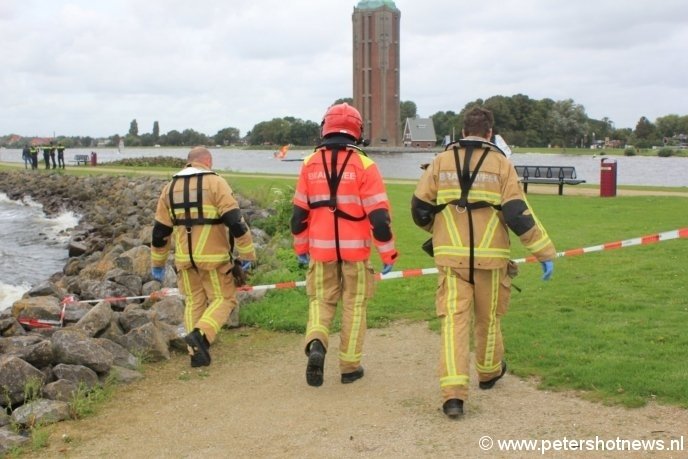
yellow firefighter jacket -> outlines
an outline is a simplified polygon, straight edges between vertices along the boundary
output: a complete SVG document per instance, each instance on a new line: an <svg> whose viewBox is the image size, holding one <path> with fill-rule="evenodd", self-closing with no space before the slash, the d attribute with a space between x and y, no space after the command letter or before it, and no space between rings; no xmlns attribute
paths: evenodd
<svg viewBox="0 0 688 459"><path fill-rule="evenodd" d="M425 171L416 188L412 202L412 213L415 224L432 233L435 265L459 268L470 268L471 225L473 234L474 269L497 269L505 266L510 258L509 228L516 234L527 249L540 261L553 260L556 255L555 248L544 228L536 218L520 188L514 167L505 155L493 145L478 137L469 137L448 146L445 151L437 155ZM473 179L463 202L459 171L464 179ZM469 164L465 162L467 149L472 149ZM455 162L455 148L459 161L459 169ZM470 174L465 174L467 165ZM474 207L470 211L466 207Z"/></svg>
<svg viewBox="0 0 688 459"><path fill-rule="evenodd" d="M231 261L228 227L224 225L226 214L239 215L239 206L228 183L222 178L198 163L189 163L187 167L175 175L172 181L165 186L158 201L155 218L156 222L173 229L173 236L175 248L175 264L178 269L189 269L194 265L200 269L209 270ZM244 228L235 239L235 248L241 260L255 260L256 256L250 232L241 217L236 217ZM171 245L169 236L162 247L151 246L151 254L152 265L159 267L165 265ZM189 245L193 253L189 256Z"/></svg>

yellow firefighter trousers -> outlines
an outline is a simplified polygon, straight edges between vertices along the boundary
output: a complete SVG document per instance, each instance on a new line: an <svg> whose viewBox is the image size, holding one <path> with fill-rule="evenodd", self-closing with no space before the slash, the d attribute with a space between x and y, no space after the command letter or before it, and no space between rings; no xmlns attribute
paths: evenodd
<svg viewBox="0 0 688 459"><path fill-rule="evenodd" d="M476 367L480 381L486 381L500 374L504 350L500 325L501 316L506 313L510 297L511 278L507 276L506 269L486 270L474 269L474 286L469 283L469 270L444 267L438 267L439 271L436 301L436 312L440 320L441 330L440 373L440 385L443 401L454 399L467 400L468 394L470 349L470 330L471 308L474 314L474 338Z"/></svg>
<svg viewBox="0 0 688 459"><path fill-rule="evenodd" d="M338 301L342 299L342 320L340 338L339 364L341 373L350 373L359 368L366 329L367 302L372 296L374 288L374 272L368 261L350 262L325 262L311 261L307 277L307 293L309 297L309 314L305 341L306 345L315 339L319 339L327 350L330 326L335 314Z"/></svg>
<svg viewBox="0 0 688 459"><path fill-rule="evenodd" d="M235 283L230 271L233 266L230 262L212 270L196 270L192 268L178 271L178 285L180 292L186 296L185 305L184 322L187 333L198 327L211 344L214 340L217 334L221 328L227 321L232 311L237 305Z"/></svg>

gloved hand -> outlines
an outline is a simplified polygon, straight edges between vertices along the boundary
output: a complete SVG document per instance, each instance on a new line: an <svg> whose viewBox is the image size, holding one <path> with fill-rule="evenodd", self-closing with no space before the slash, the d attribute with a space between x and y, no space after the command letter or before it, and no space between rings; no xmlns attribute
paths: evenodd
<svg viewBox="0 0 688 459"><path fill-rule="evenodd" d="M309 263L309 254L306 253L306 254L297 255L298 264L302 266L307 266Z"/></svg>
<svg viewBox="0 0 688 459"><path fill-rule="evenodd" d="M393 267L393 264L383 264L382 271L381 269L381 274L383 275L387 274L392 271Z"/></svg>
<svg viewBox="0 0 688 459"><path fill-rule="evenodd" d="M164 279L165 275L165 267L152 267L151 270L151 274L154 280L158 280L157 281L162 283Z"/></svg>
<svg viewBox="0 0 688 459"><path fill-rule="evenodd" d="M253 265L252 261L248 260L242 260L244 261L240 261L240 263L242 271L247 272L253 267Z"/></svg>
<svg viewBox="0 0 688 459"><path fill-rule="evenodd" d="M553 261L550 260L541 262L542 272L543 270L542 280L546 281L550 279L552 277L554 266Z"/></svg>

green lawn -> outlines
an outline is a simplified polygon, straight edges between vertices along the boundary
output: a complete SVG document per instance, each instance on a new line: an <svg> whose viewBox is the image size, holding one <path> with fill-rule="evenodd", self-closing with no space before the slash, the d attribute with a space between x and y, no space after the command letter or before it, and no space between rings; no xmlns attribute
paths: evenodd
<svg viewBox="0 0 688 459"><path fill-rule="evenodd" d="M582 390L587 397L628 406L640 406L651 400L688 407L688 371L683 353L688 347L688 335L684 331L688 318L688 279L684 266L688 256L688 240L675 240L647 246L640 246L557 259L553 280L541 282L539 264L523 264L515 283L522 291L513 291L510 311L502 321L510 370L521 377L536 376L548 390ZM611 198L541 195L529 195L529 201L560 251L620 240L688 226L686 197L621 197ZM381 281L369 307L369 327L380 327L394 320L423 320L436 330L434 311L435 276ZM242 322L271 329L303 333L307 316L307 299L303 288L269 292L265 300L242 309ZM413 224L410 215L410 201L414 185L387 185L393 208L393 221L400 257L395 269L433 267L432 260L419 249L427 235ZM292 187L295 179L265 181L234 176L228 179L239 192L257 195L272 187ZM514 235L512 240L514 259L528 255ZM305 272L284 270L282 280L302 280ZM293 255L285 245L281 254L286 264ZM278 281L259 275L253 283ZM374 254L373 263L379 268L380 260Z"/></svg>
<svg viewBox="0 0 688 459"><path fill-rule="evenodd" d="M587 397L607 403L640 406L652 400L688 408L688 370L684 353L688 346L688 334L685 330L688 319L688 278L685 267L688 256L688 241L681 239L645 246L637 246L556 260L553 280L541 282L539 264L523 264L515 283L522 291L513 291L510 310L502 322L510 372L523 377L535 376L548 390L580 390ZM683 197L621 197L609 198L531 194L528 198L559 251L589 246L687 227L688 199ZM437 329L434 311L435 275L380 282L369 307L369 327L381 327L395 320L427 321L430 328ZM269 291L265 299L242 308L241 323L273 330L303 333L307 318L307 298L303 289ZM410 216L410 202L414 184L389 184L388 191L393 207L393 221L400 257L395 270L434 266L432 260L419 248L428 235L415 227ZM270 246L256 267L252 285L304 279L305 272L297 267L288 238ZM296 178L260 178L231 174L226 177L237 192L279 208L279 192L289 200ZM527 255L514 235L512 239L514 259ZM154 173L131 168L133 174ZM375 253L373 263L379 269L381 264ZM105 173L108 168L102 167L96 173ZM164 169L155 169L164 175Z"/></svg>

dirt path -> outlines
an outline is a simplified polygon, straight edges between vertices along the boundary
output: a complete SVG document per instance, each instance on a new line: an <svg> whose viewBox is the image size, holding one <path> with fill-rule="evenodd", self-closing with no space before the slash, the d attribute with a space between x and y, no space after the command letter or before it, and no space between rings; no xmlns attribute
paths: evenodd
<svg viewBox="0 0 688 459"><path fill-rule="evenodd" d="M305 385L302 336L246 329L223 332L219 345L213 348L213 364L206 370L190 370L187 356L177 354L171 361L147 368L145 380L118 388L114 396L97 415L80 421L63 422L53 427L48 449L27 457L100 457L155 458L294 457L304 458L337 457L627 457L629 452L567 451L531 452L500 452L497 441L510 439L562 441L567 439L611 441L622 440L663 440L667 448L671 439L682 439L688 443L688 410L654 405L632 410L588 402L571 393L552 393L536 389L535 384L508 374L490 391L479 390L474 376L464 418L454 422L441 413L437 378L438 336L423 323L399 324L369 331L364 354L365 378L347 386L339 382L336 359L328 355L324 385L318 389ZM688 444L682 452L657 452L651 457L687 457ZM489 447L489 436L495 444L487 451L480 449L479 442ZM332 350L338 347L338 336L332 336Z"/></svg>

